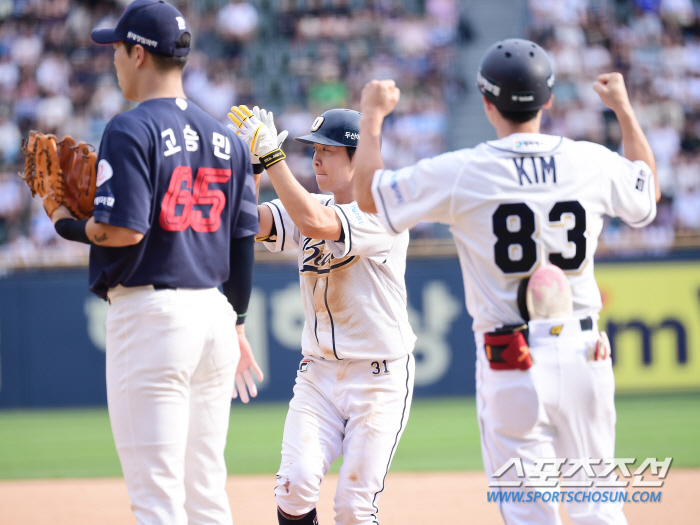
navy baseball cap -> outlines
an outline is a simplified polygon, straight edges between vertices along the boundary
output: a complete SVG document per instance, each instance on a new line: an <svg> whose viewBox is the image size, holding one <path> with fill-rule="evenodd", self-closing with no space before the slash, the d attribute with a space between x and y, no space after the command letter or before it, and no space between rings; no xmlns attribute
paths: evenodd
<svg viewBox="0 0 700 525"><path fill-rule="evenodd" d="M180 57L188 55L190 48L186 47L176 48L176 42L183 33L189 33L187 25L183 16L179 10L163 1L147 0L136 0L126 8L114 29L94 29L91 34L91 38L96 44L109 45L122 41L141 45L149 51L168 56L176 56Z"/></svg>

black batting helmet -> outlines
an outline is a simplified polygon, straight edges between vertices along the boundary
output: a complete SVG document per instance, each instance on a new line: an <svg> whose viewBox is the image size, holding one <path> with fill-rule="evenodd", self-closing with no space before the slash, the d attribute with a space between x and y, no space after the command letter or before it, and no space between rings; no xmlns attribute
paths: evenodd
<svg viewBox="0 0 700 525"><path fill-rule="evenodd" d="M530 111L537 110L544 106L550 98L553 91L555 77L549 57L543 48L528 40L514 38L500 41L494 44L486 51L481 60L477 77L477 84L481 93L501 111Z"/></svg>
<svg viewBox="0 0 700 525"><path fill-rule="evenodd" d="M332 109L325 112L320 116L316 118L312 125L310 134L295 138L296 141L311 144L315 143L332 146L357 147L359 137L360 113L349 109Z"/></svg>

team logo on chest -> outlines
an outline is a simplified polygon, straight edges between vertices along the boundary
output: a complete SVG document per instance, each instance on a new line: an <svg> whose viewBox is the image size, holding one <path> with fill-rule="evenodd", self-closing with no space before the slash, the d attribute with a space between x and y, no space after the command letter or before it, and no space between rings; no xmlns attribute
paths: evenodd
<svg viewBox="0 0 700 525"><path fill-rule="evenodd" d="M302 244L303 252L303 258L300 273L311 273L326 274L352 266L359 259L355 256L349 256L338 258L334 257L330 251L326 251L326 245L324 240L305 238Z"/></svg>

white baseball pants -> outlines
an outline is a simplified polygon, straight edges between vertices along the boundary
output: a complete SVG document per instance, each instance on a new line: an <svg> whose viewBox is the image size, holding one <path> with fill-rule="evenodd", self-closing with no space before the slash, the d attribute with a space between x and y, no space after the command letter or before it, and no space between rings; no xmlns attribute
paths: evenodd
<svg viewBox="0 0 700 525"><path fill-rule="evenodd" d="M236 315L224 296L217 289L195 290L154 290L152 286L128 288L119 286L109 291L110 306L107 317L106 371L109 414L116 447L131 500L131 506L139 525L228 525L232 523L230 507L225 490L226 474L224 455L234 377L240 353L235 329Z"/></svg>
<svg viewBox="0 0 700 525"><path fill-rule="evenodd" d="M342 455L343 461L340 471L334 506L336 525L377 524L378 503L391 462L408 419L413 392L415 361L411 354L392 361L350 360L334 361L315 359L300 367L284 429L281 466L277 475L276 500L279 507L287 514L298 516L306 514L316 507L321 483L334 461Z"/></svg>
<svg viewBox="0 0 700 525"><path fill-rule="evenodd" d="M531 480L526 475L534 470L536 458L601 458L613 458L615 437L614 379L611 360L587 361L586 346L595 343L599 336L597 330L582 331L578 319L530 321L529 345L534 365L527 371L490 369L484 351L483 334L477 334L477 409L481 434L482 455L489 482L497 480L491 476L512 458L521 458L526 478L519 478L512 467L498 480L524 483L518 488L489 488L490 491L520 491L559 492L559 488L528 487L523 484ZM559 508L560 492L548 502L500 502L499 509L506 525L560 525ZM567 501L568 497L563 500L566 511L575 525L623 525L627 524L620 502ZM582 482L589 481L589 477L580 471L568 480ZM596 489L595 485L589 488L561 488L561 491L616 490L620 489ZM553 326L564 325L559 336L550 334ZM602 463L592 468L597 474L606 467Z"/></svg>

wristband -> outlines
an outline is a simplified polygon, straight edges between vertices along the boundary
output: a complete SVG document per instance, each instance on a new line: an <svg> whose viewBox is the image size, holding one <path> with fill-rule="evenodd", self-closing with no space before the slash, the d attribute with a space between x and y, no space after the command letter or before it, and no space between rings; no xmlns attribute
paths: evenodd
<svg viewBox="0 0 700 525"><path fill-rule="evenodd" d="M260 157L261 164L266 169L280 161L285 159L287 157L281 149L278 148Z"/></svg>
<svg viewBox="0 0 700 525"><path fill-rule="evenodd" d="M62 237L68 240L79 242L86 244L92 244L89 239L86 232L86 226L87 220L77 220L66 218L60 219L54 225L57 233Z"/></svg>
<svg viewBox="0 0 700 525"><path fill-rule="evenodd" d="M265 168L262 163L258 163L256 164L252 164L253 168L253 174L257 175L262 173L265 169Z"/></svg>

